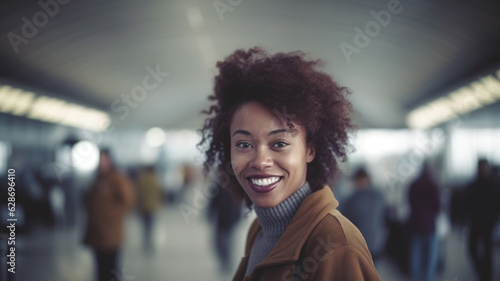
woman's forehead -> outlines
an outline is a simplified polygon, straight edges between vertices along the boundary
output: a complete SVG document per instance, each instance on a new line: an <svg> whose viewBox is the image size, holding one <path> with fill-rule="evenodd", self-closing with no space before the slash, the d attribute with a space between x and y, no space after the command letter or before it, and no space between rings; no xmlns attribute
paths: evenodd
<svg viewBox="0 0 500 281"><path fill-rule="evenodd" d="M285 121L281 118L280 118L269 109L259 103L255 102L249 102L240 106L235 112L232 119L231 126L231 131L235 130L242 129L242 127L246 128L250 130L266 130L271 131L288 127Z"/></svg>
<svg viewBox="0 0 500 281"><path fill-rule="evenodd" d="M257 102L248 102L239 107L235 112L231 121L230 130L231 136L238 134L266 137L278 135L289 135L294 137L298 134L305 134L305 129L294 122L288 122L280 115ZM293 126L291 130L289 124Z"/></svg>

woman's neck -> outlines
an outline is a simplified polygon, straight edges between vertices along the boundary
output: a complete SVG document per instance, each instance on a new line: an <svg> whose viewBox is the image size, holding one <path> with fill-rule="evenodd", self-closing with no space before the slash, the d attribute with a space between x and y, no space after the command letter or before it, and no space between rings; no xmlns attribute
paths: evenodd
<svg viewBox="0 0 500 281"><path fill-rule="evenodd" d="M281 236L291 221L303 200L312 193L312 190L307 182L306 183L286 199L274 207L266 208L255 207L255 211L257 215L260 226L261 225L263 233L266 235L275 236Z"/></svg>

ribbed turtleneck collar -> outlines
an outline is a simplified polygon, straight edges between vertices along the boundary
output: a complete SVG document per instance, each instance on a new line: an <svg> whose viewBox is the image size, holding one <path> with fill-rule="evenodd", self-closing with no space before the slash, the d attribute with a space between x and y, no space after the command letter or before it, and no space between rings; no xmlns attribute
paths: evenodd
<svg viewBox="0 0 500 281"><path fill-rule="evenodd" d="M291 221L303 200L312 193L312 190L307 182L289 197L279 204L271 208L263 208L255 207L255 211L262 229L264 235L275 236L281 236Z"/></svg>

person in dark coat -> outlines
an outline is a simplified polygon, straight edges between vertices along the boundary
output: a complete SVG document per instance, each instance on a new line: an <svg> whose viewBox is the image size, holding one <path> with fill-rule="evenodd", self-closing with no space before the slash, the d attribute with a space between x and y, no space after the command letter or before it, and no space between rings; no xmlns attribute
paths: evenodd
<svg viewBox="0 0 500 281"><path fill-rule="evenodd" d="M434 280L437 271L438 255L438 241L436 233L436 221L440 208L440 197L438 187L432 176L429 163L424 163L421 174L411 185L409 191L409 200L411 212L409 222L409 229L411 234L410 257L410 270L413 280L425 280L430 281Z"/></svg>
<svg viewBox="0 0 500 281"><path fill-rule="evenodd" d="M468 250L473 263L474 268L481 281L488 281L492 280L492 264L493 232L500 213L500 195L490 176L490 167L487 160L483 159L478 161L478 171L477 178L465 188L464 207L466 214L469 227Z"/></svg>
<svg viewBox="0 0 500 281"><path fill-rule="evenodd" d="M365 239L369 250L375 262L382 253L385 241L385 221L386 207L385 200L382 194L373 187L368 172L363 168L359 168L353 176L355 192L347 200L344 205L342 212L361 232Z"/></svg>
<svg viewBox="0 0 500 281"><path fill-rule="evenodd" d="M224 188L220 188L216 186L219 190L217 195L212 200L209 207L209 214L215 223L215 242L216 250L220 263L222 272L228 273L232 269L231 244L235 227L241 216L241 206L237 204L232 194Z"/></svg>

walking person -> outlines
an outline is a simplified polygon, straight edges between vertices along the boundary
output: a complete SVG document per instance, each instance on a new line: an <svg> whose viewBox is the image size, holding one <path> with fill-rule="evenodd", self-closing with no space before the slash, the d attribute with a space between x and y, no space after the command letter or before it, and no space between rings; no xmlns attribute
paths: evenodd
<svg viewBox="0 0 500 281"><path fill-rule="evenodd" d="M492 281L493 241L493 233L500 214L500 197L499 192L494 182L491 177L489 162L485 159L480 159L477 165L477 178L465 188L464 205L466 212L469 229L468 246L469 254L476 272L481 281Z"/></svg>
<svg viewBox="0 0 500 281"><path fill-rule="evenodd" d="M232 245L234 235L234 231L237 224L241 217L241 206L234 199L231 193L225 189L217 186L210 190L218 190L217 194L211 201L209 207L210 217L214 223L215 229L215 244L216 252L220 262L220 271L224 274L229 273L233 266L232 261L233 260L232 253L233 252Z"/></svg>
<svg viewBox="0 0 500 281"><path fill-rule="evenodd" d="M436 222L440 207L440 200L439 189L432 175L431 167L429 163L424 163L422 170L419 176L411 185L409 191L410 215L409 224L409 228L411 236L410 253L410 270L413 281L421 280L432 281L435 279L437 269L439 249L438 239L436 231Z"/></svg>
<svg viewBox="0 0 500 281"><path fill-rule="evenodd" d="M122 274L119 267L120 249L124 241L124 222L125 216L131 209L134 203L134 192L130 181L124 174L118 171L111 158L109 150L101 150L97 176L86 195L85 202L87 213L87 227L84 239L84 243L93 249L97 267L97 276L99 281L108 281L113 280L120 281Z"/></svg>
<svg viewBox="0 0 500 281"><path fill-rule="evenodd" d="M143 248L145 253L152 254L154 250L154 221L155 215L162 202L162 194L161 185L159 181L153 165L149 165L140 172L137 183L138 205L143 224Z"/></svg>
<svg viewBox="0 0 500 281"><path fill-rule="evenodd" d="M358 227L366 241L371 254L375 262L383 253L385 242L385 232L386 204L383 195L372 186L370 176L364 168L360 168L353 174L354 187L355 191L347 200L344 204L342 212L354 225Z"/></svg>

